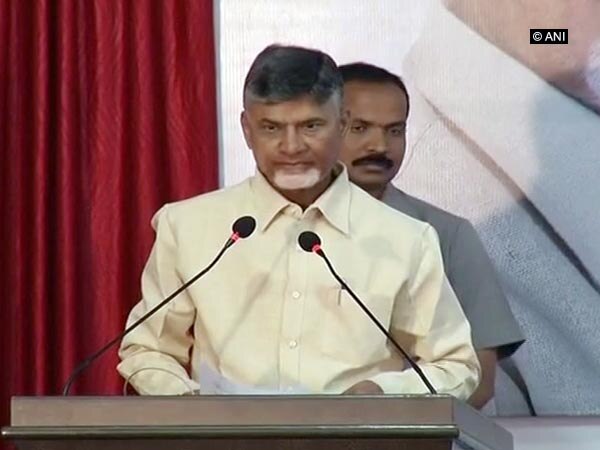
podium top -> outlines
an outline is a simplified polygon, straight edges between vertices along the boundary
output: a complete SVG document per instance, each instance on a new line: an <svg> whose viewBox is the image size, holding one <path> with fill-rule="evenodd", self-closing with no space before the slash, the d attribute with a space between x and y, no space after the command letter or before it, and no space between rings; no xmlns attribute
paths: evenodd
<svg viewBox="0 0 600 450"><path fill-rule="evenodd" d="M169 396L127 397L18 397L12 398L11 431L28 430L72 429L76 427L79 432L85 429L117 427L121 429L158 428L172 427L180 430L193 428L197 432L217 436L225 430L229 433L254 435L309 433L317 431L323 433L328 431L340 435L391 436L397 435L430 436L444 432L447 436L454 435L472 447L499 450L512 450L512 436L504 429L472 408L450 396L441 395L431 396L303 396L206 396L174 397Z"/></svg>

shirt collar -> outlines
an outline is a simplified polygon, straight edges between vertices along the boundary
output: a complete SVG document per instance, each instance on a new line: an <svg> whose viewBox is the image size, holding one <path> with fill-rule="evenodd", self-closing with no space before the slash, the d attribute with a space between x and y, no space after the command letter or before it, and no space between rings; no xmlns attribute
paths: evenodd
<svg viewBox="0 0 600 450"><path fill-rule="evenodd" d="M544 143L557 148L562 157L564 151L563 142L577 142L576 136L589 135L589 129L598 125L598 115L563 93L525 66L475 32L442 5L438 4L432 8L427 28L432 33L423 33L410 52L404 64L405 71L417 90L421 92L437 112L450 121L451 125L467 131L469 138L511 177L521 189L527 192L527 181L537 177L544 168L537 148L541 133L547 138ZM567 126L561 126L567 117ZM473 64L475 54L478 64Z"/></svg>
<svg viewBox="0 0 600 450"><path fill-rule="evenodd" d="M406 73L423 96L449 125L465 133L470 141L503 171L575 252L592 273L600 271L600 241L597 236L597 224L600 220L600 209L588 207L600 199L600 186L596 180L599 165L597 147L600 140L600 116L563 93L525 66L483 38L441 5L437 5L432 10L430 21L425 27L432 32L423 33L411 51L405 63ZM473 66L474 54L478 63Z"/></svg>
<svg viewBox="0 0 600 450"><path fill-rule="evenodd" d="M345 234L349 234L349 221L351 194L351 186L346 167L339 161L333 169L335 178L329 187L306 209L305 214L312 210L316 210L334 227ZM288 200L275 189L271 185L261 172L257 170L255 176L250 179L250 184L257 213L258 226L260 231L265 231L277 217L281 213L287 208L299 208L299 206Z"/></svg>

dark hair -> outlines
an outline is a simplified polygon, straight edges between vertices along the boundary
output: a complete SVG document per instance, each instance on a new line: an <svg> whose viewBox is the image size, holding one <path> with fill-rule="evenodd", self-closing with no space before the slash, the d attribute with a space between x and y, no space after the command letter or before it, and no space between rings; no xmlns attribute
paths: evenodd
<svg viewBox="0 0 600 450"><path fill-rule="evenodd" d="M380 67L370 64L361 62L339 65L339 70L345 83L352 81L359 81L377 83L391 83L395 85L403 91L406 97L407 103L407 116L410 106L409 95L406 86L400 77Z"/></svg>
<svg viewBox="0 0 600 450"><path fill-rule="evenodd" d="M251 66L244 83L244 106L250 101L258 101L268 103L277 103L292 100L304 95L310 95L320 104L324 103L334 95L338 96L340 107L343 94L343 80L335 62L330 56L320 51L294 46L270 45L258 54Z"/></svg>

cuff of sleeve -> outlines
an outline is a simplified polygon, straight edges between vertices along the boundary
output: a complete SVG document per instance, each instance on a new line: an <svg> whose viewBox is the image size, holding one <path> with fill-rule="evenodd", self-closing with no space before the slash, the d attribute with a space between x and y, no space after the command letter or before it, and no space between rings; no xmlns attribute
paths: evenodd
<svg viewBox="0 0 600 450"><path fill-rule="evenodd" d="M182 373L182 368L179 366L170 367L160 366L146 366L137 368L133 370L124 370L122 362L118 370L125 379L125 383L131 384L140 395L182 395L191 393L200 389L200 387L198 383L190 379L186 372Z"/></svg>
<svg viewBox="0 0 600 450"><path fill-rule="evenodd" d="M413 370L408 369L402 372L388 372L381 373L369 378L369 380L379 385L385 394L425 394L429 392L420 379L416 380L412 380L412 375L416 375Z"/></svg>

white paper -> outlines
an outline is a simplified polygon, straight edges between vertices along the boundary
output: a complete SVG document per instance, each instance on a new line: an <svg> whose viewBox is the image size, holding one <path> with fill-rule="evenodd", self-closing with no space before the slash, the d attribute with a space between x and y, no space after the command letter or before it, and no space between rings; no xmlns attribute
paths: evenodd
<svg viewBox="0 0 600 450"><path fill-rule="evenodd" d="M239 383L227 378L208 364L204 362L200 366L199 385L200 383L200 395L296 395L311 394L307 389L299 385L286 387L285 391L278 388L280 387L254 386Z"/></svg>

